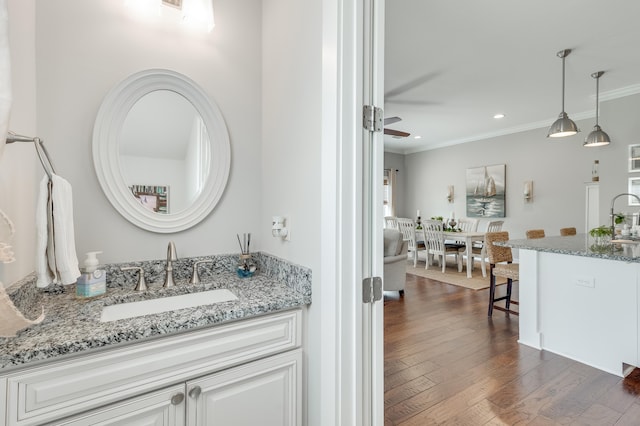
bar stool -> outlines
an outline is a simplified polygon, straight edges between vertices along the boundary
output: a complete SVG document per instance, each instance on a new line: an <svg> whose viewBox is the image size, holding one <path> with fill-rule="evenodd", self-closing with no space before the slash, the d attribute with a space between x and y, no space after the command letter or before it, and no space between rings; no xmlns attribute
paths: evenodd
<svg viewBox="0 0 640 426"><path fill-rule="evenodd" d="M563 236L572 236L576 235L577 232L575 227L568 227L566 228L561 228L560 231L560 235Z"/></svg>
<svg viewBox="0 0 640 426"><path fill-rule="evenodd" d="M528 230L526 231L526 235L527 239L531 239L544 238L545 236L545 231L542 229L531 229L533 230Z"/></svg>
<svg viewBox="0 0 640 426"><path fill-rule="evenodd" d="M487 233L485 237L485 242L490 268L490 283L488 316L492 316L494 308L511 314L518 315L518 312L509 309L511 303L516 305L520 303L511 300L512 288L512 284L514 280L519 281L519 265L513 263L512 252L510 247L495 246L493 242L505 241L509 240L509 233L505 231L495 232ZM507 290L506 295L498 298L495 297L496 281L496 277L502 277L507 279ZM494 306L495 302L505 300L505 308L498 306Z"/></svg>

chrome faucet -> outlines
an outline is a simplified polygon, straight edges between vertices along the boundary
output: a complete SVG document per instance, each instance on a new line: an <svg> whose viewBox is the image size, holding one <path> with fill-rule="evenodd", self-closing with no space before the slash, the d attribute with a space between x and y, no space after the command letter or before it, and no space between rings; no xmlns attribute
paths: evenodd
<svg viewBox="0 0 640 426"><path fill-rule="evenodd" d="M628 193L622 193L615 196L614 197L611 202L610 217L611 215L611 236L612 240L615 239L615 223L614 204L616 199L622 196L630 196L635 197L640 203L640 197L634 194Z"/></svg>
<svg viewBox="0 0 640 426"><path fill-rule="evenodd" d="M175 245L173 241L170 241L168 245L166 267L165 266L166 275L163 287L171 287L175 286L172 263L177 260L177 257Z"/></svg>

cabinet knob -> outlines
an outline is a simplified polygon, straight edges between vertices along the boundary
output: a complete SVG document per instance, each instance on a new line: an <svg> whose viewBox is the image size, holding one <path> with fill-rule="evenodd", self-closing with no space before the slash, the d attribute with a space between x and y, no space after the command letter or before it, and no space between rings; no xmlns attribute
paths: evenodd
<svg viewBox="0 0 640 426"><path fill-rule="evenodd" d="M180 393L173 395L171 399L171 404L176 405L178 405L182 403L184 399L184 393L180 392Z"/></svg>
<svg viewBox="0 0 640 426"><path fill-rule="evenodd" d="M190 390L188 395L192 398L198 398L198 397L201 393L201 387L199 386L195 386Z"/></svg>

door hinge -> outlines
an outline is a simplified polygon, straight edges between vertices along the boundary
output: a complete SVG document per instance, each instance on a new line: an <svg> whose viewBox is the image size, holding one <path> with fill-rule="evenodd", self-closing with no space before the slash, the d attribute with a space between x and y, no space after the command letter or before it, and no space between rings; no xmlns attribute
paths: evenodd
<svg viewBox="0 0 640 426"><path fill-rule="evenodd" d="M363 110L363 125L364 129L374 132L383 132L383 109L372 105L364 105Z"/></svg>
<svg viewBox="0 0 640 426"><path fill-rule="evenodd" d="M363 303L372 303L381 300L383 295L382 284L382 277L368 277L363 279Z"/></svg>

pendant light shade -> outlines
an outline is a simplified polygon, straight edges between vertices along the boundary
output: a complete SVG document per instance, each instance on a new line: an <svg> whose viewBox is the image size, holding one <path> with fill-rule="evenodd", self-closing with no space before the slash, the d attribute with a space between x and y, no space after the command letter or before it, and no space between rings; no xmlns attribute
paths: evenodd
<svg viewBox="0 0 640 426"><path fill-rule="evenodd" d="M564 104L565 80L565 58L570 54L571 50L569 49L565 49L558 52L556 55L562 59L562 111L559 115L559 118L553 123L549 129L547 137L562 137L574 135L580 131L575 123L568 116L565 111Z"/></svg>
<svg viewBox="0 0 640 426"><path fill-rule="evenodd" d="M599 115L599 79L604 73L604 71L599 71L592 74L590 76L596 79L596 123L593 131L589 133L584 142L582 146L589 147L595 147L607 145L611 142L609 137L607 133L602 130L598 123Z"/></svg>

